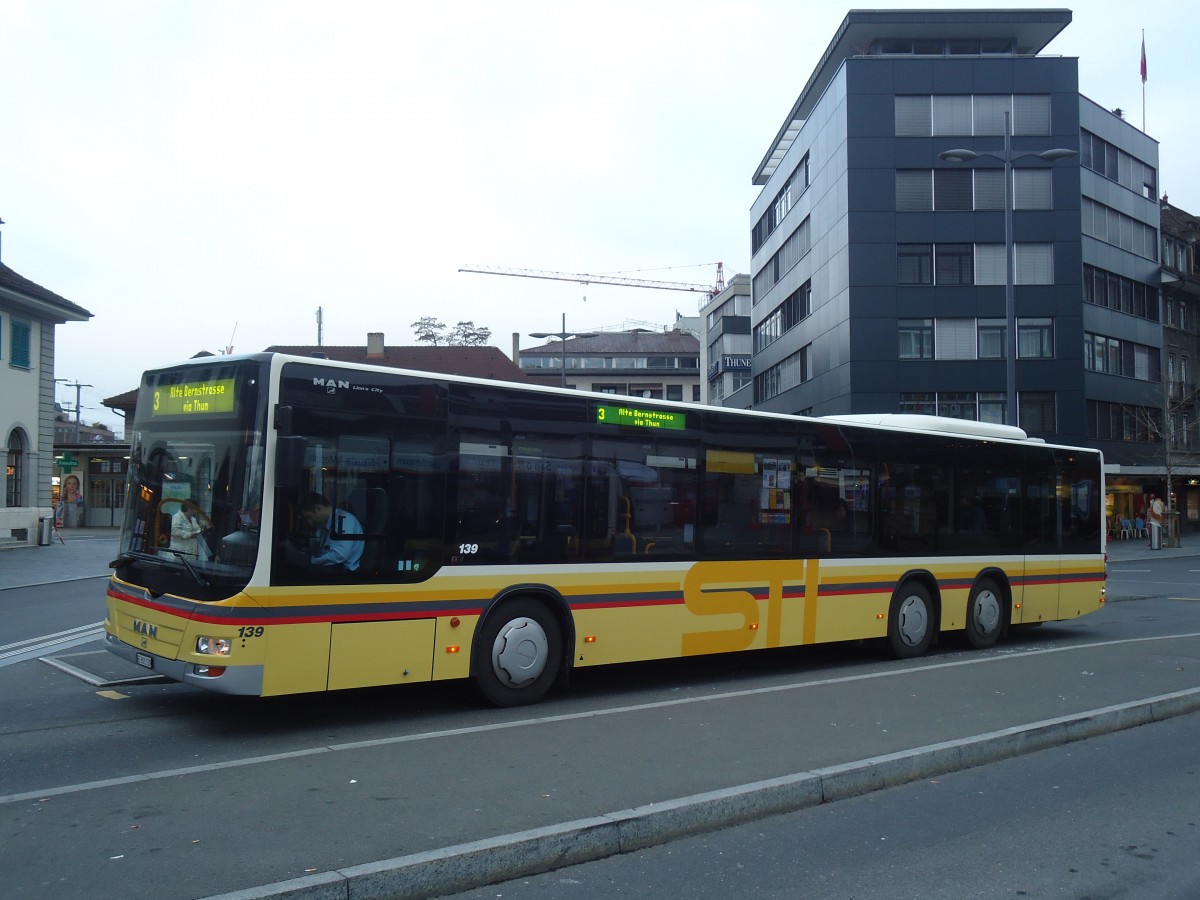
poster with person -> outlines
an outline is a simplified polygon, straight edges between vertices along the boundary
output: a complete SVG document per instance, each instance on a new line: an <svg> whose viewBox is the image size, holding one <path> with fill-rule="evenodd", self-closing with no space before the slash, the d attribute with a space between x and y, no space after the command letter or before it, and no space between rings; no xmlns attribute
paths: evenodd
<svg viewBox="0 0 1200 900"><path fill-rule="evenodd" d="M56 512L56 527L65 528L74 528L81 527L84 523L85 503L80 479L78 475L72 473L62 477L60 497Z"/></svg>

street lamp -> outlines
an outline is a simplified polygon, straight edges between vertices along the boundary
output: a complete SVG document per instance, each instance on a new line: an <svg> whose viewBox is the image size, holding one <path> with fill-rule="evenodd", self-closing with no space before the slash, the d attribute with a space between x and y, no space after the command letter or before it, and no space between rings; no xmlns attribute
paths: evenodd
<svg viewBox="0 0 1200 900"><path fill-rule="evenodd" d="M565 312L562 316L562 330L556 333L550 332L543 332L529 333L530 337L541 339L556 337L561 341L562 353L561 387L566 388L566 340L570 338L586 338L598 336L593 332L587 332L571 333L566 330L565 321Z"/></svg>
<svg viewBox="0 0 1200 900"><path fill-rule="evenodd" d="M1043 151L1023 151L1014 153L1011 144L1011 113L1004 112L1004 148L999 151L975 151L961 148L944 151L938 154L940 160L955 162L969 162L988 156L1003 163L1005 192L1004 211L1006 266L1005 297L1007 348L1006 380L1007 384L1006 413L1006 424L1017 425L1016 359L1017 355L1017 337L1014 290L1013 191L1013 161L1021 158L1032 157L1051 162L1076 156L1076 151L1063 148L1056 148Z"/></svg>

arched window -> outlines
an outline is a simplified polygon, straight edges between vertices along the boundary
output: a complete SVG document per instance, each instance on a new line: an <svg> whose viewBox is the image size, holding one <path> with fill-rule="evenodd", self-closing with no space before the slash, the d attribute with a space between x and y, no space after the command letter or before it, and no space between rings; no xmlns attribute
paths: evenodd
<svg viewBox="0 0 1200 900"><path fill-rule="evenodd" d="M9 438L7 446L6 475L6 507L18 507L23 505L24 457L25 442L21 431L17 429L12 432Z"/></svg>

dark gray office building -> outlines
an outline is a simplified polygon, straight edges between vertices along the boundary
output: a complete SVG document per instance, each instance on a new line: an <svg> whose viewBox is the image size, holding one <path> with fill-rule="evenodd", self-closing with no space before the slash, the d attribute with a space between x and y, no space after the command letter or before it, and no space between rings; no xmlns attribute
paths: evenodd
<svg viewBox="0 0 1200 900"><path fill-rule="evenodd" d="M815 414L910 412L1010 423L1009 326L1015 320L1015 422L1033 435L1102 448L1111 464L1144 462L1148 433L1137 411L1161 408L1162 327L1160 320L1158 144L1121 117L1078 94L1078 59L1038 54L1072 19L1069 10L852 11L846 16L753 176L762 191L752 209L752 307L754 408ZM1011 196L1005 190L1006 127L1010 129ZM1012 277L1007 271L1006 209L1011 211ZM982 154L976 159L939 155L960 148Z"/></svg>

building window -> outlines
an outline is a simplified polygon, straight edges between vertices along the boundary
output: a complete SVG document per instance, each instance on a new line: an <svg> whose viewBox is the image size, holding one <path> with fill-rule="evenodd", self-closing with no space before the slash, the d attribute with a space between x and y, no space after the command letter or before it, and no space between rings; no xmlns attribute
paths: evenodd
<svg viewBox="0 0 1200 900"><path fill-rule="evenodd" d="M1012 134L1017 135L1049 135L1051 131L1050 95L955 95L902 95L894 97L895 134L899 137L970 136L995 136L1003 134L1004 114L1011 111Z"/></svg>
<svg viewBox="0 0 1200 900"><path fill-rule="evenodd" d="M24 459L25 443L22 433L18 430L14 430L10 435L7 446L6 471L6 507L12 508L23 506Z"/></svg>
<svg viewBox="0 0 1200 900"><path fill-rule="evenodd" d="M1018 401L1018 425L1030 434L1057 434L1055 408L1055 396L1053 392L1039 392L1021 392Z"/></svg>
<svg viewBox="0 0 1200 900"><path fill-rule="evenodd" d="M1007 331L1006 321L1002 319L980 319L977 323L978 345L978 359L1002 359L1007 357L1006 335Z"/></svg>
<svg viewBox="0 0 1200 900"><path fill-rule="evenodd" d="M1084 129L1081 129L1080 150L1080 161L1082 166L1099 174L1148 199L1155 200L1157 196L1157 176L1155 168Z"/></svg>
<svg viewBox="0 0 1200 900"><path fill-rule="evenodd" d="M666 400L683 401L683 385L666 385Z"/></svg>
<svg viewBox="0 0 1200 900"><path fill-rule="evenodd" d="M899 397L899 412L910 414L937 415L936 394L928 392L902 392Z"/></svg>
<svg viewBox="0 0 1200 900"><path fill-rule="evenodd" d="M933 209L940 211L969 211L973 209L973 169L959 167L934 169L934 188Z"/></svg>
<svg viewBox="0 0 1200 900"><path fill-rule="evenodd" d="M29 369L32 364L31 327L29 323L19 321L14 319L10 319L10 365L20 368Z"/></svg>
<svg viewBox="0 0 1200 900"><path fill-rule="evenodd" d="M1023 318L1018 320L1017 329L1019 358L1054 358L1054 349L1053 320L1049 318Z"/></svg>
<svg viewBox="0 0 1200 900"><path fill-rule="evenodd" d="M974 281L973 260L973 244L956 244L940 243L935 246L936 270L936 284L941 285L972 285Z"/></svg>
<svg viewBox="0 0 1200 900"><path fill-rule="evenodd" d="M929 285L933 283L933 244L899 244L898 249L898 259L899 263L898 278L898 284Z"/></svg>
<svg viewBox="0 0 1200 900"><path fill-rule="evenodd" d="M1157 261L1159 254L1158 240L1156 228L1084 196L1081 201L1082 233L1088 236L1152 260Z"/></svg>
<svg viewBox="0 0 1200 900"><path fill-rule="evenodd" d="M1048 210L1052 208L1052 170L1048 168L1023 168L1013 170L1014 181L1013 206L1014 210Z"/></svg>
<svg viewBox="0 0 1200 900"><path fill-rule="evenodd" d="M811 314L811 279L791 294L774 310L765 317L753 330L753 343L755 353L769 346Z"/></svg>
<svg viewBox="0 0 1200 900"><path fill-rule="evenodd" d="M932 319L902 319L898 321L899 359L934 359L934 335Z"/></svg>
<svg viewBox="0 0 1200 900"><path fill-rule="evenodd" d="M1144 381L1157 382L1161 375L1161 352L1159 348L1091 333L1084 333L1084 356L1085 370L1135 378Z"/></svg>
<svg viewBox="0 0 1200 900"><path fill-rule="evenodd" d="M781 394L811 379L810 361L811 345L807 345L754 378L755 390L754 403L763 402Z"/></svg>
<svg viewBox="0 0 1200 900"><path fill-rule="evenodd" d="M1007 395L1003 392L979 392L979 421L997 424L1005 424L1007 420Z"/></svg>
<svg viewBox="0 0 1200 900"><path fill-rule="evenodd" d="M1006 395L1002 392L900 392L898 411L909 414L935 415L1000 424L1005 423Z"/></svg>
<svg viewBox="0 0 1200 900"><path fill-rule="evenodd" d="M1099 440L1138 442L1159 442L1161 438L1162 409L1158 408L1134 406L1103 401L1089 400L1086 407L1086 429L1088 437Z"/></svg>
<svg viewBox="0 0 1200 900"><path fill-rule="evenodd" d="M935 322L935 358L941 360L977 359L977 346L976 319L937 318Z"/></svg>
<svg viewBox="0 0 1200 900"><path fill-rule="evenodd" d="M1083 273L1085 302L1116 310L1155 322L1161 321L1157 287L1129 279L1085 263Z"/></svg>
<svg viewBox="0 0 1200 900"><path fill-rule="evenodd" d="M932 170L928 169L896 171L896 197L897 211L904 212L908 211L927 212L933 209Z"/></svg>
<svg viewBox="0 0 1200 900"><path fill-rule="evenodd" d="M978 419L977 406L977 395L972 392L938 392L937 397L937 409L940 416L974 421Z"/></svg>
<svg viewBox="0 0 1200 900"><path fill-rule="evenodd" d="M1054 246L1049 243L1020 243L1014 245L1014 285L1054 285Z"/></svg>

